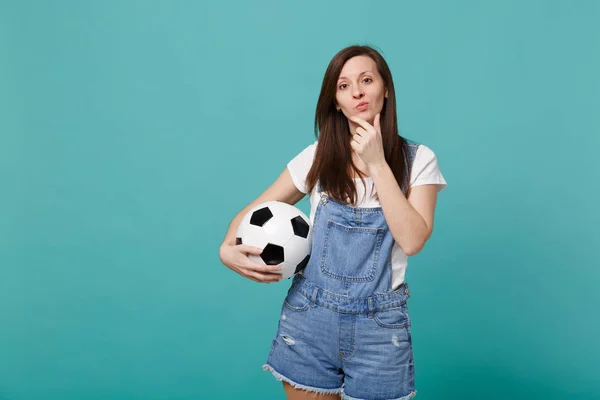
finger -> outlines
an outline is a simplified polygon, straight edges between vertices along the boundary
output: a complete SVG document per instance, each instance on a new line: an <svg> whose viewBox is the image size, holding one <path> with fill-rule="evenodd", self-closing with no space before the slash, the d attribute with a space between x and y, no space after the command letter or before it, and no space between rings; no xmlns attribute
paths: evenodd
<svg viewBox="0 0 600 400"><path fill-rule="evenodd" d="M255 282L262 283L262 282L257 279L256 278L252 276L244 275L244 278L247 278Z"/></svg>
<svg viewBox="0 0 600 400"><path fill-rule="evenodd" d="M260 248L243 244L238 244L240 245L237 245L239 250L244 253L249 254L257 255L261 254L263 250Z"/></svg>
<svg viewBox="0 0 600 400"><path fill-rule="evenodd" d="M262 282L277 282L282 279L282 275L280 274L272 274L274 273L268 274L252 271L248 271L248 275L256 279L257 281Z"/></svg>
<svg viewBox="0 0 600 400"><path fill-rule="evenodd" d="M377 131L377 132L381 132L380 119L380 113L378 113L375 117L374 122L374 126Z"/></svg>
<svg viewBox="0 0 600 400"><path fill-rule="evenodd" d="M274 272L281 271L281 266L279 265L263 265L253 262L249 260L243 267L244 267L251 270L265 272Z"/></svg>
<svg viewBox="0 0 600 400"><path fill-rule="evenodd" d="M250 276L247 274L240 274L244 277L251 280L256 282L261 283L259 280L254 277Z"/></svg>
<svg viewBox="0 0 600 400"><path fill-rule="evenodd" d="M256 280L256 279L251 277L248 275L246 270L245 269L234 266L233 267L232 265L231 270L235 272L241 276L245 278L246 278L257 281Z"/></svg>
<svg viewBox="0 0 600 400"><path fill-rule="evenodd" d="M373 128L373 126L366 121L358 117L354 116L350 117L350 120L360 125L364 128L368 130L369 128Z"/></svg>
<svg viewBox="0 0 600 400"><path fill-rule="evenodd" d="M368 133L364 128L360 127L359 126L356 130L356 134L358 134L360 136L367 135Z"/></svg>
<svg viewBox="0 0 600 400"><path fill-rule="evenodd" d="M274 273L270 273L264 274L264 280L259 273L243 269L239 269L234 267L233 270L237 273L243 277L259 283L264 283L265 281L269 281L265 283L276 282L282 279L282 274Z"/></svg>
<svg viewBox="0 0 600 400"><path fill-rule="evenodd" d="M264 274L264 282L270 283L271 282L278 282L282 280L283 280L283 275L279 273L272 273L268 274Z"/></svg>

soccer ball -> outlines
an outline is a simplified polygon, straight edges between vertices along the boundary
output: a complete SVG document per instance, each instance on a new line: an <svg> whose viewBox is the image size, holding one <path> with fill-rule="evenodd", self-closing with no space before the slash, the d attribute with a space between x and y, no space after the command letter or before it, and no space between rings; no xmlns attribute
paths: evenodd
<svg viewBox="0 0 600 400"><path fill-rule="evenodd" d="M283 202L275 201L268 201L260 204L252 208L243 218L237 231L236 244L244 244L263 249L260 255L248 255L249 260L262 265L281 265L281 272L284 278L289 278L305 268L310 257L312 232L310 225L310 221L303 212L294 206Z"/></svg>

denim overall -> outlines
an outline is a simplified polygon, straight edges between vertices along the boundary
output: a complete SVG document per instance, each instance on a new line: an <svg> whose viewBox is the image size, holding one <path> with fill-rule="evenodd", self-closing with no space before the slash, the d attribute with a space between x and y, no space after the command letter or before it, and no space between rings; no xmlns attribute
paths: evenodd
<svg viewBox="0 0 600 400"><path fill-rule="evenodd" d="M267 362L263 368L295 387L314 392L343 394L344 398L377 400L408 399L416 394L414 387L414 365L409 315L406 302L410 296L408 284L404 282L397 290L392 290L391 252L394 240L388 227L381 207L371 208L352 207L329 197L317 184L316 189L320 198L315 214L312 230L313 240L310 260L302 272L295 275L282 307L277 333L273 341ZM410 163L416 153L417 145L410 143Z"/></svg>

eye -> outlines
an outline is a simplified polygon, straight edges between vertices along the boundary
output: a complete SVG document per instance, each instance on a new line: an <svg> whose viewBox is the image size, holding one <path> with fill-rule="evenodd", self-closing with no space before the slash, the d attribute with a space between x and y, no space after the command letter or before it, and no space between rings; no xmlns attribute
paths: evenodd
<svg viewBox="0 0 600 400"><path fill-rule="evenodd" d="M373 80L370 78L366 78L362 81L364 82L368 80L371 81Z"/></svg>
<svg viewBox="0 0 600 400"><path fill-rule="evenodd" d="M339 85L338 87L339 89L343 89L343 86L347 86L348 85L344 83L344 84Z"/></svg>

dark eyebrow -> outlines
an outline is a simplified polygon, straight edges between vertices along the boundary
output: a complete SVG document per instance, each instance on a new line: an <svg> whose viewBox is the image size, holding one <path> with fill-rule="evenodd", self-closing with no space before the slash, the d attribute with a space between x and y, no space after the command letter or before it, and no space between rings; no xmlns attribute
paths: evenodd
<svg viewBox="0 0 600 400"><path fill-rule="evenodd" d="M364 74L372 72L370 71L365 71L361 73L360 72L359 77L363 75ZM344 77L340 77L339 76L338 81L344 79L348 79Z"/></svg>

